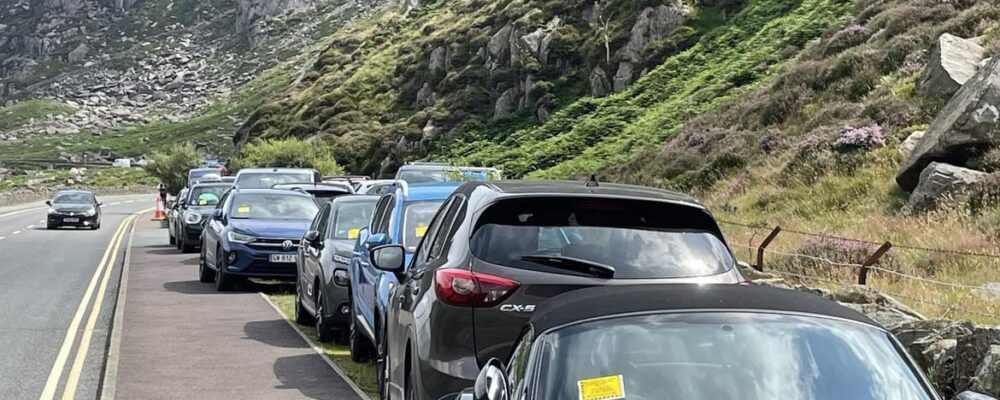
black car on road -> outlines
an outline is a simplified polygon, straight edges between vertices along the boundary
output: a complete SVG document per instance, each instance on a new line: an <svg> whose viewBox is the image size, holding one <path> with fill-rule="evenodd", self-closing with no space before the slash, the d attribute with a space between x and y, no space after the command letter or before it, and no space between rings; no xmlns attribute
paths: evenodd
<svg viewBox="0 0 1000 400"><path fill-rule="evenodd" d="M685 194L629 185L547 181L465 182L438 211L407 269L401 259L402 247L385 246L371 250L378 268L396 273L399 280L389 297L386 349L381 356L380 375L391 377L393 398L399 398L406 382L411 385L415 399L435 399L458 392L473 383L481 365L493 358L507 358L521 328L530 318L537 305L560 293L593 286L635 284L686 283L736 284L745 282L715 220L704 206Z"/></svg>
<svg viewBox="0 0 1000 400"><path fill-rule="evenodd" d="M102 203L98 201L92 191L82 190L63 190L55 193L52 199L45 202L49 207L46 223L47 229L55 229L66 226L94 229L99 229L101 225L101 209Z"/></svg>
<svg viewBox="0 0 1000 400"><path fill-rule="evenodd" d="M201 243L201 236L204 228L222 198L232 187L231 183L215 182L196 184L187 191L184 197L176 199L177 207L173 221L168 228L174 229L173 235L175 244L178 250L186 253L194 251Z"/></svg>
<svg viewBox="0 0 1000 400"><path fill-rule="evenodd" d="M298 250L297 267L295 321L304 325L315 325L319 341L324 342L336 339L343 340L350 326L351 302L348 265L353 257L360 230L369 224L378 196L357 195L338 197L321 208L302 240Z"/></svg>
<svg viewBox="0 0 1000 400"><path fill-rule="evenodd" d="M675 285L608 286L578 290L555 297L538 308L529 323L521 327L518 340L507 363L495 358L488 360L472 386L455 399L460 400L634 399L757 400L939 400L934 388L892 334L858 312L809 293L757 286L679 284Z"/></svg>

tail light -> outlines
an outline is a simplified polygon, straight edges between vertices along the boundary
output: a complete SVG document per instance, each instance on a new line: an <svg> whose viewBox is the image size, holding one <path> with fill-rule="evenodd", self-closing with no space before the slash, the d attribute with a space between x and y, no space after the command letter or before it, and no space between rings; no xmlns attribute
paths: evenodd
<svg viewBox="0 0 1000 400"><path fill-rule="evenodd" d="M519 287L520 283L507 278L480 273L476 273L463 269L446 268L435 271L435 288L437 296L443 302L450 305L468 307L491 307L501 302L505 299Z"/></svg>

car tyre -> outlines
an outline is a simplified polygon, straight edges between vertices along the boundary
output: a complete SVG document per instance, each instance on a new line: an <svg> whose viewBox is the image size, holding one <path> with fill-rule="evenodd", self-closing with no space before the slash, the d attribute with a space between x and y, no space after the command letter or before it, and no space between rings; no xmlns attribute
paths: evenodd
<svg viewBox="0 0 1000 400"><path fill-rule="evenodd" d="M356 320L356 314L354 311L354 307L352 306L350 329L348 344L352 361L360 363L368 362L371 358L371 355L373 351L372 346L369 340L361 334L357 327Z"/></svg>
<svg viewBox="0 0 1000 400"><path fill-rule="evenodd" d="M217 257L216 261L215 282L217 291L223 292L232 290L234 285L234 278L227 276L225 264L226 258L223 249L220 247L216 252Z"/></svg>
<svg viewBox="0 0 1000 400"><path fill-rule="evenodd" d="M295 294L295 322L300 325L306 325L304 326L312 325L314 322L313 318L311 317L305 309L302 303L301 288L297 286Z"/></svg>
<svg viewBox="0 0 1000 400"><path fill-rule="evenodd" d="M171 245L176 245L176 237L174 234L174 230L172 229L168 229L168 243Z"/></svg>
<svg viewBox="0 0 1000 400"><path fill-rule="evenodd" d="M50 223L47 223L46 228L48 230L53 230L58 228L58 226L54 224Z"/></svg>
<svg viewBox="0 0 1000 400"><path fill-rule="evenodd" d="M205 250L203 246L200 254L199 263L199 281L203 283L210 283L214 281L215 275L214 271L213 271L207 267L207 263L205 257Z"/></svg>
<svg viewBox="0 0 1000 400"><path fill-rule="evenodd" d="M335 333L329 325L327 318L324 317L325 309L322 294L323 293L322 288L318 288L315 307L316 311L314 318L316 332L319 341L325 343L332 341L334 339Z"/></svg>
<svg viewBox="0 0 1000 400"><path fill-rule="evenodd" d="M189 253L193 252L195 248L194 245L190 244L184 237L185 236L178 236L178 240L180 249L182 253Z"/></svg>
<svg viewBox="0 0 1000 400"><path fill-rule="evenodd" d="M92 230L96 230L100 229L100 225L101 227L100 221L97 221L91 228Z"/></svg>

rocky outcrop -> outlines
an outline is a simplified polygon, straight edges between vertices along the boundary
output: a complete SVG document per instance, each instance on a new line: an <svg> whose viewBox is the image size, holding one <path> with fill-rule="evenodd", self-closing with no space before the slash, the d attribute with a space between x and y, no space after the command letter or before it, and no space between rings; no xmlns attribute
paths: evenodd
<svg viewBox="0 0 1000 400"><path fill-rule="evenodd" d="M906 207L916 212L933 208L938 202L947 197L958 195L968 190L983 179L987 174L983 172L943 163L933 162L920 175L919 183L910 196Z"/></svg>
<svg viewBox="0 0 1000 400"><path fill-rule="evenodd" d="M516 111L518 104L517 93L515 89L511 88L504 91L497 100L494 107L494 119L504 119L509 117Z"/></svg>
<svg viewBox="0 0 1000 400"><path fill-rule="evenodd" d="M81 43L73 50L68 54L68 61L72 63L78 63L84 60L90 51L89 45L88 47L86 43Z"/></svg>
<svg viewBox="0 0 1000 400"><path fill-rule="evenodd" d="M616 59L637 63L644 61L642 54L650 45L674 32L686 22L692 10L683 0L672 0L666 4L662 4L655 7L649 7L641 11L631 29L628 42L616 52Z"/></svg>
<svg viewBox="0 0 1000 400"><path fill-rule="evenodd" d="M597 97L602 97L606 95L610 92L611 86L607 73L600 66L596 66L592 71L589 77L589 81L591 90L591 95Z"/></svg>
<svg viewBox="0 0 1000 400"><path fill-rule="evenodd" d="M907 136L906 138L899 146L898 150L900 154L908 157L916 147L925 134L925 131L916 131Z"/></svg>
<svg viewBox="0 0 1000 400"><path fill-rule="evenodd" d="M1000 144L1000 57L995 57L975 74L955 95L945 106L937 116L896 177L896 181L904 190L911 191L917 187L922 172L931 162L938 161L963 164L972 156Z"/></svg>
<svg viewBox="0 0 1000 400"><path fill-rule="evenodd" d="M983 48L974 40L964 39L944 32L938 39L932 49L930 59L920 79L919 86L920 93L926 96L949 97L955 94L976 72L983 57Z"/></svg>
<svg viewBox="0 0 1000 400"><path fill-rule="evenodd" d="M243 35L252 48L260 45L265 38L261 30L260 22L273 17L287 12L300 10L313 4L315 0L240 0L237 2L238 8L238 15L236 28L237 32Z"/></svg>

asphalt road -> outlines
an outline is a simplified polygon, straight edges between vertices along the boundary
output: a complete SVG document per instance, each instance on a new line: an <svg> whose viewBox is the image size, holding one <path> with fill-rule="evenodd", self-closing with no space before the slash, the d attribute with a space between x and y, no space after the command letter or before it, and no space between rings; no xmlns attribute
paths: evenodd
<svg viewBox="0 0 1000 400"><path fill-rule="evenodd" d="M114 307L118 276L125 244L113 251L112 241L119 227L133 214L153 206L154 195L99 198L104 202L102 228L97 231L67 229L52 231L45 230L46 207L41 204L27 208L0 208L0 399L46 399L59 397L96 398L103 365L110 318ZM95 274L105 263L112 267L99 270L110 274ZM93 313L91 308L99 308L101 312ZM67 386L75 389L65 394Z"/></svg>

